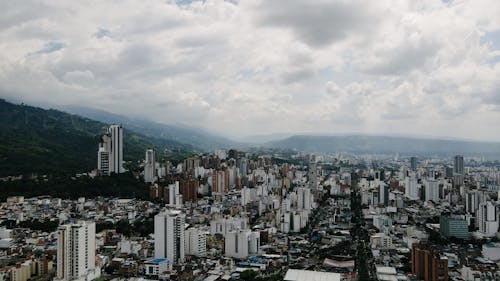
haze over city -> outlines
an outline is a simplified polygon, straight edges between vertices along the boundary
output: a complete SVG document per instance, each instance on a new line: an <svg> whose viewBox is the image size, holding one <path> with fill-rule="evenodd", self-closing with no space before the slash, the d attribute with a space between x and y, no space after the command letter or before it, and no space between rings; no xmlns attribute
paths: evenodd
<svg viewBox="0 0 500 281"><path fill-rule="evenodd" d="M320 134L343 133L419 135L494 141L499 139L500 71L500 1L493 1L223 1L128 1L114 2L99 1L78 3L63 1L3 1L0 5L2 16L0 23L0 95L12 101L57 108L78 105L168 124L186 124L234 137L276 133L311 133Z"/></svg>

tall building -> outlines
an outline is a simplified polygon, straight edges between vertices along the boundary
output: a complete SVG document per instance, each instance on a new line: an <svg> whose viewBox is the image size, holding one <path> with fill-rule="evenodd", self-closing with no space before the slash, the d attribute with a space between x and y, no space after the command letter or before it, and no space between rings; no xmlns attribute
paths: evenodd
<svg viewBox="0 0 500 281"><path fill-rule="evenodd" d="M416 171L417 167L417 157L414 157L414 156L410 158L410 167L411 171Z"/></svg>
<svg viewBox="0 0 500 281"><path fill-rule="evenodd" d="M145 156L144 171L144 181L147 183L154 183L156 180L157 175L156 174L156 168L155 153L154 149L147 149L146 152Z"/></svg>
<svg viewBox="0 0 500 281"><path fill-rule="evenodd" d="M456 155L454 158L454 168L453 172L456 174L460 174L463 175L464 173L464 159L462 155Z"/></svg>
<svg viewBox="0 0 500 281"><path fill-rule="evenodd" d="M60 226L57 231L57 271L56 280L92 280L100 276L100 269L95 264L95 249L96 245L95 238L95 222L77 222L79 223L68 224Z"/></svg>
<svg viewBox="0 0 500 281"><path fill-rule="evenodd" d="M311 189L315 189L318 187L317 180L317 171L316 158L313 154L312 156L311 154L309 162L308 177L309 182Z"/></svg>
<svg viewBox="0 0 500 281"><path fill-rule="evenodd" d="M479 231L483 234L488 237L494 236L498 231L499 225L499 221L496 206L490 201L480 203L477 212L477 222L479 227Z"/></svg>
<svg viewBox="0 0 500 281"><path fill-rule="evenodd" d="M455 186L459 186L463 185L464 181L464 159L462 155L457 155L454 157L453 176Z"/></svg>
<svg viewBox="0 0 500 281"><path fill-rule="evenodd" d="M437 250L432 248L428 245L420 243L416 243L412 245L411 258L411 266L412 274L414 274L418 280L431 281L448 280L448 259L444 256Z"/></svg>
<svg viewBox="0 0 500 281"><path fill-rule="evenodd" d="M186 179L181 179L179 183L179 191L181 195L182 193L183 199L182 197L183 201L196 201L198 197L198 187L199 185L198 180L190 176Z"/></svg>
<svg viewBox="0 0 500 281"><path fill-rule="evenodd" d="M123 167L123 129L121 125L111 125L108 129L107 133L102 136L99 144L98 153L98 170L100 174L104 175L108 175L112 173L122 173L125 171Z"/></svg>
<svg viewBox="0 0 500 281"><path fill-rule="evenodd" d="M193 255L199 257L205 257L206 255L206 235L205 231L202 230L197 228L191 228L185 231L185 254L188 255Z"/></svg>
<svg viewBox="0 0 500 281"><path fill-rule="evenodd" d="M185 220L185 216L180 210L166 209L155 216L154 221L154 242L155 258L165 258L174 263L179 263L184 261L185 255L185 225L184 227Z"/></svg>
<svg viewBox="0 0 500 281"><path fill-rule="evenodd" d="M425 183L425 201L431 201L438 202L439 200L439 182L433 178L428 178L430 179L425 180L424 185Z"/></svg>
<svg viewBox="0 0 500 281"><path fill-rule="evenodd" d="M231 231L226 234L225 239L225 256L240 259L246 258L250 255L255 255L259 254L260 248L260 232L253 232L248 229L243 230L239 230Z"/></svg>

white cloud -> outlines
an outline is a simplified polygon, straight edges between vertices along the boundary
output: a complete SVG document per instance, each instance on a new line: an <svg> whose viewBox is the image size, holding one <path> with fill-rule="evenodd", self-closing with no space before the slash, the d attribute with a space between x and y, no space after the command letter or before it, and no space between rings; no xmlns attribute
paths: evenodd
<svg viewBox="0 0 500 281"><path fill-rule="evenodd" d="M382 0L378 1L265 1L245 0L234 2L219 0L195 1L178 5L173 1L149 1L128 0L117 2L92 1L88 2L49 1L1 2L0 9L5 12L0 20L0 95L29 103L76 104L105 109L117 113L139 116L167 123L185 123L232 134L259 134L275 132L347 132L388 133L392 132L486 139L499 139L500 133L491 120L500 120L500 69L499 56L500 2L495 0L441 1Z"/></svg>

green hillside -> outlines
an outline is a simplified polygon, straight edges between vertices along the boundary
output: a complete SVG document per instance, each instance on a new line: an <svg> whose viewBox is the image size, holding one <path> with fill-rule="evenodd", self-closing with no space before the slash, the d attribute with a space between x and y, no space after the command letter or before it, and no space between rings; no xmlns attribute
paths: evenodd
<svg viewBox="0 0 500 281"><path fill-rule="evenodd" d="M47 110L31 106L14 104L0 99L0 176L36 173L42 174L47 173L70 173L90 171L96 167L97 159L97 149L100 136L105 132L109 124L107 124L56 110ZM145 150L151 147L157 147L160 152L166 148L176 151L185 152L193 150L192 146L183 144L172 140L152 138L141 135L124 128L124 161L134 161L143 159Z"/></svg>

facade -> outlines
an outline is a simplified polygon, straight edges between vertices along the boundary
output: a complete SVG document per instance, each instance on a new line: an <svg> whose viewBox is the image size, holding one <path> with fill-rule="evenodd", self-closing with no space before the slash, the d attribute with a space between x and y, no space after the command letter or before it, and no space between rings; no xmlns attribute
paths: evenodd
<svg viewBox="0 0 500 281"><path fill-rule="evenodd" d="M60 226L57 231L57 269L56 280L92 280L100 276L100 269L95 264L95 249L96 245L95 238L95 222L77 222L79 223L68 224Z"/></svg>
<svg viewBox="0 0 500 281"><path fill-rule="evenodd" d="M463 218L459 216L454 216L446 215L440 217L440 234L448 238L453 237L463 239L468 239L469 237L468 229L468 225L467 221Z"/></svg>
<svg viewBox="0 0 500 281"><path fill-rule="evenodd" d="M148 149L145 154L144 173L144 181L147 183L154 183L156 180L157 175L156 174L156 168L155 153L154 149Z"/></svg>
<svg viewBox="0 0 500 281"><path fill-rule="evenodd" d="M228 232L225 237L225 256L240 259L246 258L250 255L258 255L260 248L260 232L253 232L248 229L243 230L237 230Z"/></svg>
<svg viewBox="0 0 500 281"><path fill-rule="evenodd" d="M317 169L316 158L313 154L312 156L311 154L309 162L308 177L310 188L314 190L315 189L318 187L317 180Z"/></svg>
<svg viewBox="0 0 500 281"><path fill-rule="evenodd" d="M493 237L498 231L499 225L499 221L496 206L490 201L479 204L477 215L477 222L479 227L479 231L483 234L488 237Z"/></svg>
<svg viewBox="0 0 500 281"><path fill-rule="evenodd" d="M121 125L111 125L108 129L107 133L102 136L99 144L98 153L98 172L102 175L108 175L112 173L122 173L125 171L123 167L123 129Z"/></svg>
<svg viewBox="0 0 500 281"><path fill-rule="evenodd" d="M185 231L185 254L187 255L191 255L199 257L205 257L206 255L206 235L205 231L202 230L197 228L191 228Z"/></svg>
<svg viewBox="0 0 500 281"><path fill-rule="evenodd" d="M154 219L154 247L155 251L154 258L165 258L174 263L183 262L185 257L184 245L185 233L185 229L184 225L185 221L185 214L178 210L166 209L166 210L156 215Z"/></svg>
<svg viewBox="0 0 500 281"><path fill-rule="evenodd" d="M421 243L417 243L412 245L411 258L411 264L412 274L414 274L418 280L431 281L448 280L448 259L442 255L438 250L434 249L429 246Z"/></svg>

